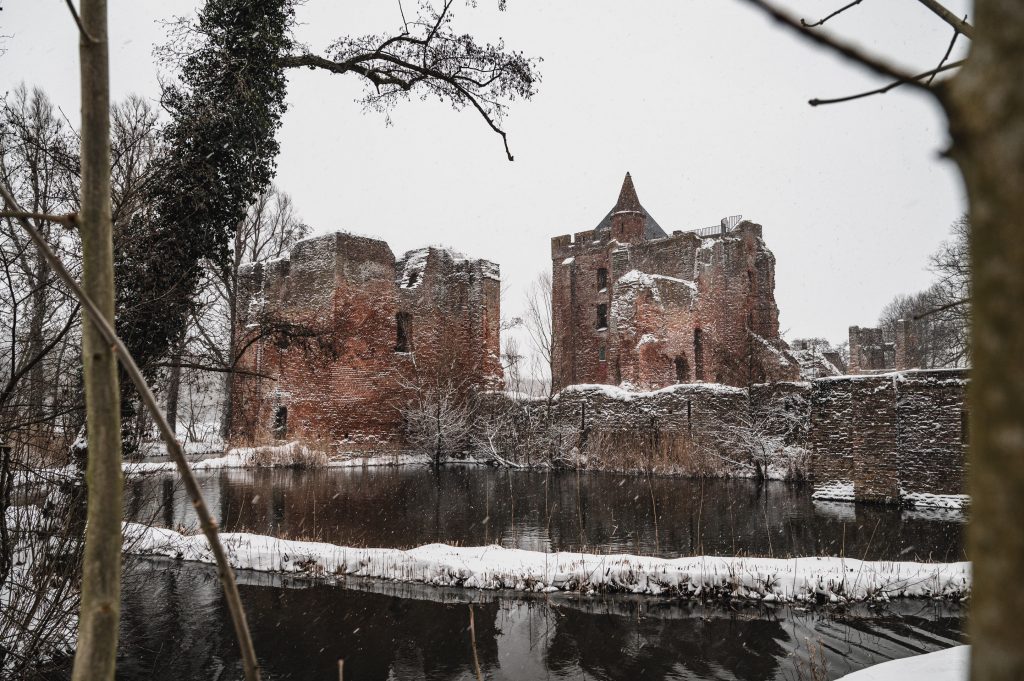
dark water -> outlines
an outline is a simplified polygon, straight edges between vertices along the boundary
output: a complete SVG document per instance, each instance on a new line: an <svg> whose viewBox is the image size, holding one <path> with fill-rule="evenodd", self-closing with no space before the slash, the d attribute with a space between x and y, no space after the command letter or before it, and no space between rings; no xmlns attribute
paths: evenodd
<svg viewBox="0 0 1024 681"><path fill-rule="evenodd" d="M205 474L200 478L205 496L225 531L242 531L357 546L408 548L434 542L468 545L496 544L540 551L583 550L675 557L696 554L785 556L828 555L873 559L964 561L964 517L958 513L917 511L812 501L809 487L779 482L758 483L746 480L692 480L562 472L527 472L468 466L442 468L437 474L425 467L390 467L312 470L227 470ZM140 479L129 488L129 513L171 528L195 527L194 514L174 475Z"/></svg>
<svg viewBox="0 0 1024 681"><path fill-rule="evenodd" d="M907 601L876 608L858 605L841 610L703 604L645 597L563 594L547 596L441 588L350 579L340 585L250 572L238 576L265 679L338 679L337 659L345 659L345 680L421 679L439 681L476 679L468 623L472 603L478 662L486 679L738 679L743 681L832 679L877 662L955 645L964 639L964 607L949 602ZM446 468L436 474L425 467L359 469L226 471L204 474L201 480L208 501L225 529L354 545L408 547L436 541L474 545L493 542L536 550L586 550L675 556L693 553L781 555L838 554L867 558L959 560L963 555L963 517L811 501L809 488L787 484L505 471L478 467ZM213 568L153 558L129 566L125 589L119 678L135 681L169 679L242 679L235 642ZM129 512L174 528L194 526L190 508L173 475L136 480L129 490Z"/></svg>
<svg viewBox="0 0 1024 681"><path fill-rule="evenodd" d="M345 680L425 679L435 681L475 679L473 650L469 630L469 604L472 599L477 655L484 678L529 681L547 679L737 679L747 681L833 679L874 663L956 645L963 639L963 608L944 602L902 602L876 611L860 605L844 610L712 606L640 597L560 594L548 597L353 581L345 588L253 573L240 573L241 589L265 679L337 679L337 658L345 659ZM230 623L212 567L154 559L134 565L125 591L119 678L142 681L181 679L243 679ZM824 670L824 675L814 676L811 669Z"/></svg>

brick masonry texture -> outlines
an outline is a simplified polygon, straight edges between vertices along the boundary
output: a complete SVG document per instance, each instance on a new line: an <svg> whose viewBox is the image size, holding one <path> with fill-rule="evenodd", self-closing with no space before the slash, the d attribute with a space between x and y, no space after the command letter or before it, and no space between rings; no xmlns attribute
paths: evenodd
<svg viewBox="0 0 1024 681"><path fill-rule="evenodd" d="M857 500L884 502L897 500L901 493L964 494L967 444L966 394L968 382L966 369L945 370L918 370L866 376L831 377L817 380L811 383L810 443L813 453L813 475L817 483L852 482Z"/></svg>
<svg viewBox="0 0 1024 681"><path fill-rule="evenodd" d="M683 384L640 394L602 385L580 385L565 389L548 402L540 400L518 404L518 413L534 416L519 419L505 429L530 428L532 433L516 433L515 442L549 442L555 458L600 469L719 475L736 475L750 472L727 462L744 458L741 446L729 433L748 409L755 423L758 415L785 409L794 417L786 420L785 444L810 453L809 477L817 484L852 483L857 501L895 503L902 493L963 494L965 490L967 370L950 370L919 370L867 376L826 377L807 382L782 382L739 388L710 384ZM602 458L595 449L608 442L635 449L631 453ZM505 451L502 455L515 459L517 451ZM554 434L545 441L544 433Z"/></svg>
<svg viewBox="0 0 1024 681"><path fill-rule="evenodd" d="M439 248L413 250L397 260L385 241L344 233L335 233L300 241L285 259L246 267L241 274L237 334L241 348L247 346L238 367L267 377L236 377L231 439L236 443L267 442L277 437L298 438L323 444L329 451L402 448L403 443L401 409L422 386L457 375L464 389L500 389L500 279L497 265Z"/></svg>
<svg viewBox="0 0 1024 681"><path fill-rule="evenodd" d="M725 224L714 234L679 231L667 236L639 204L631 177L627 174L617 204L597 229L552 238L552 305L553 327L552 378L555 391L574 384L614 384L648 391L678 383L704 381L739 386L760 382L799 379L800 368L779 336L778 310L774 296L775 258L762 239L762 226L746 221L733 225Z"/></svg>

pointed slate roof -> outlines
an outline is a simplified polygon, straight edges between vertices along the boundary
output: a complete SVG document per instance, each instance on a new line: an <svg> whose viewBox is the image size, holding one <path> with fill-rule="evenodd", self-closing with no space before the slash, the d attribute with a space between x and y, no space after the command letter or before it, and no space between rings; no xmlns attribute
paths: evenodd
<svg viewBox="0 0 1024 681"><path fill-rule="evenodd" d="M606 232L611 230L612 215L621 212L641 212L645 218L644 236L648 239L664 238L668 235L657 222L640 203L630 174L628 171L623 182L617 202L595 229L598 232Z"/></svg>

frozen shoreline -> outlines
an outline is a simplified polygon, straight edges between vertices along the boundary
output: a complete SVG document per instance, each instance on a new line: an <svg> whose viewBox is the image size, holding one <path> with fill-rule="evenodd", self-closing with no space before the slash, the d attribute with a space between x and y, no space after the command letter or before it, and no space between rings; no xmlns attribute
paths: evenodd
<svg viewBox="0 0 1024 681"><path fill-rule="evenodd" d="M546 553L495 546L465 547L431 544L408 550L346 547L326 543L285 540L246 533L221 533L231 565L237 569L277 573L291 573L316 578L343 577L347 575L440 586L544 592L561 591L630 593L693 598L729 598L769 603L883 601L895 598L941 598L962 599L971 595L970 563L921 563L809 557L790 559L712 557L708 556L667 559L620 554L602 555L571 552ZM134 554L169 557L212 564L213 556L204 537L125 522L125 539Z"/></svg>
<svg viewBox="0 0 1024 681"><path fill-rule="evenodd" d="M915 656L893 660L871 666L845 676L836 681L965 681L968 677L968 668L970 653L970 646L962 645L955 647Z"/></svg>

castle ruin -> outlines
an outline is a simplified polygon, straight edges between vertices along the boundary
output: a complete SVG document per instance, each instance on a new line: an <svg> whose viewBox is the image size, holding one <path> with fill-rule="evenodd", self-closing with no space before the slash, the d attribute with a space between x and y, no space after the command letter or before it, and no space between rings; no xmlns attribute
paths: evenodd
<svg viewBox="0 0 1024 681"><path fill-rule="evenodd" d="M666 233L640 203L631 177L627 172L616 204L595 229L551 239L553 340L551 367L553 391L575 384L611 384L650 390L677 383L712 382L741 386L762 382L799 379L800 367L779 335L778 310L774 296L775 258L764 242L761 225L729 217L713 228Z"/></svg>
<svg viewBox="0 0 1024 681"><path fill-rule="evenodd" d="M339 232L299 241L285 258L244 268L240 277L236 337L242 352L233 388L232 441L259 442L286 438L325 442L333 449L393 449L402 447L402 409L420 392L443 381L462 391L502 387L499 338L500 275L498 265L435 246L411 251L398 260L385 241Z"/></svg>

